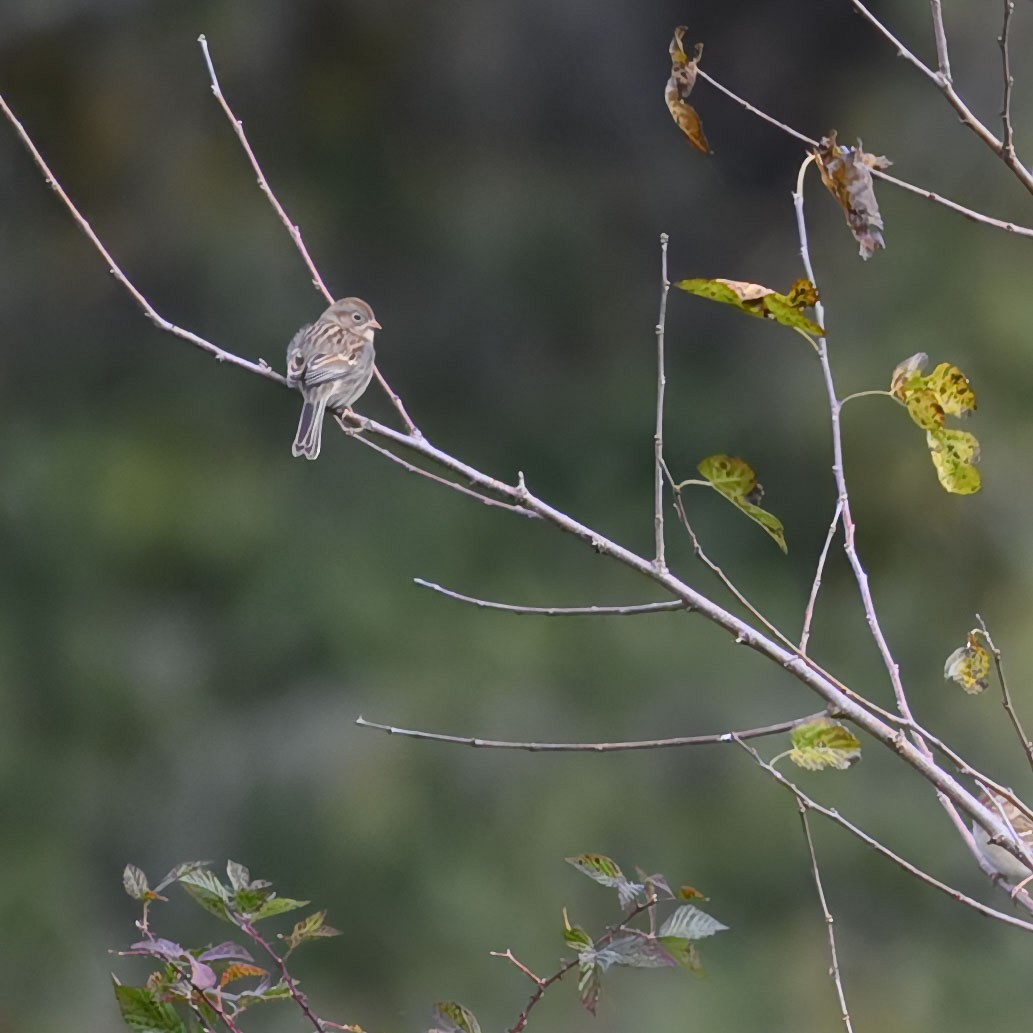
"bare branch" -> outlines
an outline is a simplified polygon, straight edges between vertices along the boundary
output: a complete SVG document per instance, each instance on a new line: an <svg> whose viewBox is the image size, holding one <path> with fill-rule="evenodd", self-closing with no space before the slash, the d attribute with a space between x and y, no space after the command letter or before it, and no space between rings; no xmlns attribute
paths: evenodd
<svg viewBox="0 0 1033 1033"><path fill-rule="evenodd" d="M661 294L658 321L656 327L657 349L657 375L656 424L654 442L654 509L655 565L661 573L666 571L663 507L663 473L664 469L663 448L664 404L666 382L664 348L667 304L670 286L667 263L669 238L667 233L660 233L661 255Z"/></svg>
<svg viewBox="0 0 1033 1033"><path fill-rule="evenodd" d="M127 277L65 191L22 125L0 94L0 110L11 124L43 175L46 185L52 189L78 226L102 257L112 275L128 292L150 321L160 329L187 341L214 357L218 362L231 364L284 385L286 380L261 359L256 363L222 349L201 337L174 324L161 316Z"/></svg>
<svg viewBox="0 0 1033 1033"><path fill-rule="evenodd" d="M940 0L930 0L938 59L938 68L934 70L919 59L859 0L850 0L853 5L896 49L898 54L909 61L934 83L957 113L962 123L974 133L994 153L1000 157L1027 191L1033 194L1033 175L1017 158L1013 148L1009 149L968 107L954 88L951 77L947 45Z"/></svg>
<svg viewBox="0 0 1033 1033"><path fill-rule="evenodd" d="M823 573L830 547L842 515L842 502L837 500L834 516L829 528L824 545L821 551L805 611L803 626L799 648L800 654L806 654L817 596L822 582Z"/></svg>
<svg viewBox="0 0 1033 1033"><path fill-rule="evenodd" d="M603 743L524 742L467 737L407 729L369 721L360 716L355 723L359 726L410 738L478 748L535 752L579 752L596 753L690 747L723 743L785 733L801 722L811 720L820 715L811 715L743 731L649 740Z"/></svg>
<svg viewBox="0 0 1033 1033"><path fill-rule="evenodd" d="M742 741L735 740L772 779L792 793L800 805L824 816L843 828L870 847L905 871L953 899L980 913L1029 932L1033 932L1033 923L993 909L928 874L889 849L840 814L837 810L820 805L774 767L767 763L753 747ZM1008 839L1007 827L1001 823L1002 838Z"/></svg>
<svg viewBox="0 0 1033 1033"><path fill-rule="evenodd" d="M547 607L527 606L490 601L462 594L420 578L414 578L414 583L450 598L482 608L523 615L556 616L625 616L685 610L689 609L684 602L677 600L619 606Z"/></svg>
<svg viewBox="0 0 1033 1033"><path fill-rule="evenodd" d="M1007 683L1004 671L1002 653L995 644L982 617L975 614L985 641L994 659L996 673L1001 687L1004 707L1026 754L1029 764L1033 769L1033 743L1026 734L1014 707ZM1013 800L1016 806L1028 811L1020 801ZM1002 795L1010 796L1009 792ZM1001 787L995 787L999 792Z"/></svg>
<svg viewBox="0 0 1033 1033"><path fill-rule="evenodd" d="M834 919L828 907L824 892L805 805L797 800L803 831L809 855L813 879L825 922L829 944L830 960L830 974L833 980L839 1002L842 1020L847 1033L852 1033L852 1025L845 997L838 961L837 947L834 930Z"/></svg>
<svg viewBox="0 0 1033 1033"><path fill-rule="evenodd" d="M335 419L345 432L364 445L383 455L409 472L418 475L475 499L486 506L500 508L532 520L540 519L538 515L522 507L494 499L406 461L390 450L372 441L359 430L349 424L343 414L335 414Z"/></svg>
<svg viewBox="0 0 1033 1033"><path fill-rule="evenodd" d="M330 304L335 300L326 286L304 244L300 227L291 220L273 192L246 137L241 120L237 119L221 90L210 53L205 35L201 34L198 38L207 68L213 94L232 126L257 178L258 185L275 211L279 219L288 231L311 276L313 284ZM375 366L374 374L380 386L395 408L410 434L419 436L420 432L408 415L400 398Z"/></svg>
<svg viewBox="0 0 1033 1033"><path fill-rule="evenodd" d="M1002 30L998 40L1002 55L1003 97L1001 114L1002 118L1003 143L1007 160L1012 162L1017 161L1013 140L1014 136L1011 118L1011 100L1014 81L1010 66L1009 39L1011 20L1014 10L1014 0L1004 0L1004 10Z"/></svg>
<svg viewBox="0 0 1033 1033"><path fill-rule="evenodd" d="M1033 229L1008 221L997 219L959 204L931 190L917 186L879 169L871 169L872 175L883 181L947 208L967 219L1019 236L1033 238ZM698 78L703 79L754 115L813 148L818 147L818 142L766 113L730 90L701 69L697 69Z"/></svg>

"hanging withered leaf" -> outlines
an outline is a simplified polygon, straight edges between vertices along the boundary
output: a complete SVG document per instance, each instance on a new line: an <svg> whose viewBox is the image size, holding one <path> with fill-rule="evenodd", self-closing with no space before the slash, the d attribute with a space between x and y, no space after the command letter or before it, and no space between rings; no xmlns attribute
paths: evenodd
<svg viewBox="0 0 1033 1033"><path fill-rule="evenodd" d="M698 63L703 53L703 43L695 44L693 57L689 58L684 49L682 41L687 28L679 25L675 30L669 49L672 61L671 75L665 89L665 100L673 119L694 147L705 155L711 153L699 116L687 100L695 84Z"/></svg>
<svg viewBox="0 0 1033 1033"><path fill-rule="evenodd" d="M697 467L698 471L717 491L751 519L758 523L776 542L784 553L788 553L783 524L772 514L760 507L759 503L763 496L763 488L757 481L754 471L746 462L739 458L717 453L702 460Z"/></svg>
<svg viewBox="0 0 1033 1033"><path fill-rule="evenodd" d="M975 633L969 632L966 645L958 648L947 658L944 668L944 678L958 683L968 694L979 694L987 689L990 666L990 657L988 651L978 640Z"/></svg>
<svg viewBox="0 0 1033 1033"><path fill-rule="evenodd" d="M976 398L968 380L959 368L948 363L941 363L928 375L922 374L929 357L924 353L917 353L898 365L892 374L890 388L891 395L904 405L913 421L926 432L931 458L942 486L948 492L958 494L972 494L980 489L980 477L975 465L979 459L979 442L972 433L945 427L946 415L963 417L976 410Z"/></svg>
<svg viewBox="0 0 1033 1033"><path fill-rule="evenodd" d="M730 305L754 317L773 320L783 325L797 328L815 336L824 336L824 330L804 315L802 309L815 306L819 296L813 283L805 279L799 279L793 283L785 296L759 284L718 278L710 279L694 278L677 281L674 286L689 293Z"/></svg>
<svg viewBox="0 0 1033 1033"><path fill-rule="evenodd" d="M877 248L885 248L882 232L884 225L876 199L871 169L886 169L892 163L883 156L874 156L863 151L860 139L856 148L839 146L836 141L836 133L833 129L822 139L817 149L813 152L824 184L845 212L848 226L859 244L859 253L863 260L869 259Z"/></svg>
<svg viewBox="0 0 1033 1033"><path fill-rule="evenodd" d="M820 770L831 767L837 770L846 770L861 757L861 743L847 728L828 717L820 717L798 724L790 733L793 748L788 752L789 759L799 767L809 770Z"/></svg>

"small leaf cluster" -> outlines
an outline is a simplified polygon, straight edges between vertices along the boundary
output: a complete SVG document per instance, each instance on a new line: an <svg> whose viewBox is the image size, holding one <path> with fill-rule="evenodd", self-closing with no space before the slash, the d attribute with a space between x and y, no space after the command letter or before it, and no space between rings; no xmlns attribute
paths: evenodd
<svg viewBox="0 0 1033 1033"><path fill-rule="evenodd" d="M128 986L115 979L114 993L124 1023L138 1033L185 1033L199 1023L202 1028L235 1028L234 1019L254 1004L291 998L304 1009L308 1007L296 981L289 977L283 963L304 942L341 934L325 923L325 911L318 911L297 922L289 933L274 937L284 946L277 948L256 929L256 923L306 906L310 902L278 896L268 880L252 879L247 867L232 861L227 864L227 882L216 876L203 861L178 864L152 888L142 870L131 863L124 868L123 883L129 896L143 904L143 917L137 924L144 937L119 954L147 957L158 963L142 986ZM166 900L161 891L177 882L197 904L214 916L238 929L251 943L251 949L234 941L191 948L154 934L150 926L150 906ZM252 952L257 948L263 963L258 965Z"/></svg>

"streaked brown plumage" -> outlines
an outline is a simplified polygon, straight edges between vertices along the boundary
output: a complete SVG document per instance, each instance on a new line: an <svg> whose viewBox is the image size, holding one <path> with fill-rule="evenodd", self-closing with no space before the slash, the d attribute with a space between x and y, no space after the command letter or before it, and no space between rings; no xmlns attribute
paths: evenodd
<svg viewBox="0 0 1033 1033"><path fill-rule="evenodd" d="M320 452L323 419L326 409L342 409L348 407L362 395L372 378L375 355L373 340L375 330L381 328L369 305L360 299L352 297L336 301L312 324L301 328L294 336L287 349L287 382L301 391L304 402L293 447L293 455L315 460Z"/></svg>
<svg viewBox="0 0 1033 1033"><path fill-rule="evenodd" d="M979 824L973 823L972 831L980 852L1001 875L1011 883L1016 884L1016 893L1033 875L1027 867L1002 846L991 842L988 834ZM1028 848L1033 848L1033 824L1027 815L1003 796L997 795L995 804L984 794L980 794L982 802L999 817L1003 817L1021 842Z"/></svg>

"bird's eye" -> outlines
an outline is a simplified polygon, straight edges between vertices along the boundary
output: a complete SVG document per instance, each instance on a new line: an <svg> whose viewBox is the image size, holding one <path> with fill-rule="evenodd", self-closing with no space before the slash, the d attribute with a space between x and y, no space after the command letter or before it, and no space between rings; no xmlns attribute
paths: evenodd
<svg viewBox="0 0 1033 1033"><path fill-rule="evenodd" d="M360 312L354 312L352 317L354 321L358 322L362 321L364 317Z"/></svg>

